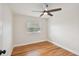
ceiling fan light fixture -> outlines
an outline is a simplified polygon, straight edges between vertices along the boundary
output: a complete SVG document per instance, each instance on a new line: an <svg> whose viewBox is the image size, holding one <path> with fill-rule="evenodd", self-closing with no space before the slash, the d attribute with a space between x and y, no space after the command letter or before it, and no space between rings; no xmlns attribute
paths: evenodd
<svg viewBox="0 0 79 59"><path fill-rule="evenodd" d="M45 12L44 15L47 15L47 12Z"/></svg>

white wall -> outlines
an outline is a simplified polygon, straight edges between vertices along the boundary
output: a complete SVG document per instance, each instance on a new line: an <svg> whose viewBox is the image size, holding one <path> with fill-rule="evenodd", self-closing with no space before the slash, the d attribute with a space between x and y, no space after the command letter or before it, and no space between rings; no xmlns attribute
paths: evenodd
<svg viewBox="0 0 79 59"><path fill-rule="evenodd" d="M2 4L0 4L0 50L2 50Z"/></svg>
<svg viewBox="0 0 79 59"><path fill-rule="evenodd" d="M3 13L2 11L3 15L2 13L3 20L2 18L3 22L3 50L6 50L8 52L4 55L11 55L12 47L12 14L7 4L3 4Z"/></svg>
<svg viewBox="0 0 79 59"><path fill-rule="evenodd" d="M13 28L13 34L14 46L17 46L29 44L42 41L46 41L47 39L47 28L46 24L47 26L46 22L48 22L44 19L36 18L37 17L26 16L22 15L14 14L13 25L14 25ZM30 19L38 21L36 20L38 20L40 24L41 32L39 33L32 33L28 32L26 25L28 22L27 20L31 20Z"/></svg>
<svg viewBox="0 0 79 59"><path fill-rule="evenodd" d="M53 9L55 7L61 7L62 9L63 10L55 13L54 12L54 16L50 18L49 23L48 27L49 25L49 36L50 34L49 39L50 37L51 41L59 45L60 46L61 46L66 49L70 50L79 55L79 4L56 4L58 5L53 5Z"/></svg>

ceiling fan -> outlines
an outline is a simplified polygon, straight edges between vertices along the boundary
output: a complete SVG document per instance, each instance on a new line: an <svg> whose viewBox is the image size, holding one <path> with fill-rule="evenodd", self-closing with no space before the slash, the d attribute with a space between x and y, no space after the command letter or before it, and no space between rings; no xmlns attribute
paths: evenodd
<svg viewBox="0 0 79 59"><path fill-rule="evenodd" d="M32 11L35 12L42 12L42 15L41 13L40 17L46 14L47 15L52 16L54 15L50 13L53 12L54 12L62 10L62 8L57 8L49 10L46 8L48 8L48 4L45 3L45 9L42 11Z"/></svg>

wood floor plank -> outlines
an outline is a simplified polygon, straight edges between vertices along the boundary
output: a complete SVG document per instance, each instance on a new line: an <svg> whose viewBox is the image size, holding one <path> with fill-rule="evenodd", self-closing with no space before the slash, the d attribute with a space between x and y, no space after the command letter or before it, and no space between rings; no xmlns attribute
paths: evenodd
<svg viewBox="0 0 79 59"><path fill-rule="evenodd" d="M43 41L45 42L41 42L33 44L26 45L22 46L16 47L13 49L12 56L29 56L33 55L34 57L34 55L39 56L74 56L76 55L68 51L57 46L47 41Z"/></svg>

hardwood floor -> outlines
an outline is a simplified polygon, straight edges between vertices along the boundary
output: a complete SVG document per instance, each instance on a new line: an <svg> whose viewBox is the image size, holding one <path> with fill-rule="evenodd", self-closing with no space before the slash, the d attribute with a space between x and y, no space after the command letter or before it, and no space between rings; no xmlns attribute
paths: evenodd
<svg viewBox="0 0 79 59"><path fill-rule="evenodd" d="M13 49L12 56L74 56L76 55L68 51L57 46L47 41L43 42L41 42L33 44L26 45L22 46L16 47Z"/></svg>

